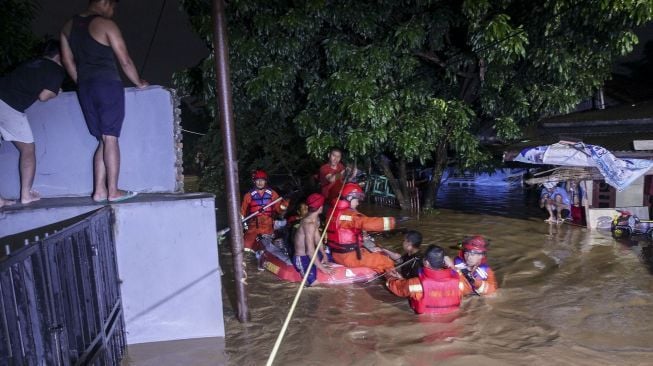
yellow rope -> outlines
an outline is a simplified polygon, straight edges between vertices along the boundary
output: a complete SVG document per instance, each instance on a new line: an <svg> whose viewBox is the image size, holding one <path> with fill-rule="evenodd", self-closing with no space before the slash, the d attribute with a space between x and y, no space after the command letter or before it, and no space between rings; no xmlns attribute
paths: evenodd
<svg viewBox="0 0 653 366"><path fill-rule="evenodd" d="M277 338L272 351L267 361L266 366L271 366L275 358L283 338L286 332L289 322L292 317L300 296L304 288L307 278L314 263L318 253L321 247L329 225L335 212L335 207L333 207L326 223L325 228L315 249L308 266L308 270L306 270L293 301L280 332ZM346 184L348 177L343 178L343 184L337 196L336 203L340 198L345 184Z"/></svg>

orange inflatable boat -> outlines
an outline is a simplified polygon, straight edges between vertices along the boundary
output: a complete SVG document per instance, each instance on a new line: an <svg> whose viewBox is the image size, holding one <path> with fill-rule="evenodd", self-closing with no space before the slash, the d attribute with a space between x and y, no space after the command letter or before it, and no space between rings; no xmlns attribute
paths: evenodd
<svg viewBox="0 0 653 366"><path fill-rule="evenodd" d="M300 282L302 278L293 265L288 256L275 246L271 245L264 245L265 249L261 259L261 266L281 279L290 282ZM365 267L348 268L335 263L329 263L334 272L331 276L318 270L317 273L317 279L312 285L320 284L335 285L356 283L370 280L377 275L372 269Z"/></svg>

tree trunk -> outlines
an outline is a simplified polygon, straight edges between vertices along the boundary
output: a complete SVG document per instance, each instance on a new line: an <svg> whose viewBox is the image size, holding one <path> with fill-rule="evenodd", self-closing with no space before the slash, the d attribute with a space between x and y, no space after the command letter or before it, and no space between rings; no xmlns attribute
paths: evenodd
<svg viewBox="0 0 653 366"><path fill-rule="evenodd" d="M399 165L400 179L396 178L390 166L390 161L386 156L382 155L379 160L379 165L381 166L383 173L388 179L390 185L402 210L405 209L410 209L410 202L409 198L407 194L407 186L405 178L406 172L405 164L405 160L400 160ZM403 173L403 178L401 176ZM401 181L403 180L403 184Z"/></svg>
<svg viewBox="0 0 653 366"><path fill-rule="evenodd" d="M435 157L435 162L433 168L433 178L428 182L425 194L424 203L423 207L426 209L434 208L443 173L447 165L447 143L443 141L439 143L439 144L436 150Z"/></svg>
<svg viewBox="0 0 653 366"><path fill-rule="evenodd" d="M410 193L408 187L406 166L406 162L403 158L399 160L399 179L397 183L402 193L403 199L399 200L401 209L404 210L411 208L410 199ZM399 199L399 196L396 197Z"/></svg>

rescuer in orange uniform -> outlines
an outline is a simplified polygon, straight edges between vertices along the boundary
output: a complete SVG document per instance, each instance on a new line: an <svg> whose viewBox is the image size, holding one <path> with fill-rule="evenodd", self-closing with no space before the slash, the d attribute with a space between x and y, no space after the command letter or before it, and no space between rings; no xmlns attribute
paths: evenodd
<svg viewBox="0 0 653 366"><path fill-rule="evenodd" d="M346 183L343 188L340 200L335 204L333 216L327 227L327 244L331 250L334 261L347 267L368 267L379 273L383 272L394 267L394 261L386 255L379 252L371 252L363 247L363 231L387 231L395 228L395 217L367 217L356 210L360 200L364 198L364 193L359 185L352 183Z"/></svg>
<svg viewBox="0 0 653 366"><path fill-rule="evenodd" d="M459 254L455 259L453 263L449 262L448 265L456 270L460 275L461 280L460 284L464 294L488 295L494 293L498 287L495 275L493 271L489 266L486 259L488 244L486 240L480 235L465 238L462 243L462 249Z"/></svg>
<svg viewBox="0 0 653 366"><path fill-rule="evenodd" d="M457 272L446 267L444 250L439 246L431 245L425 253L422 266L417 277L404 279L394 268L386 272L386 287L395 295L409 298L410 307L417 313L445 314L458 310L461 301L462 295L459 285L459 276Z"/></svg>
<svg viewBox="0 0 653 366"><path fill-rule="evenodd" d="M288 203L283 199L271 206L264 209L262 208L281 197L276 192L267 186L268 177L266 172L262 170L257 170L252 175L252 179L254 186L251 190L244 195L241 206L241 215L244 217L257 212L260 212L246 223L248 227L244 236L244 250L254 252L263 249L256 239L259 234L274 235L274 215L282 215L286 211Z"/></svg>

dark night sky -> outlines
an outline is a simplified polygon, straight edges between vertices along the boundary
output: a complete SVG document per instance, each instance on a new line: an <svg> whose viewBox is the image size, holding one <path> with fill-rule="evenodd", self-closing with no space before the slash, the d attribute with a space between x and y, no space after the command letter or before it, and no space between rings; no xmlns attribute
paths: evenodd
<svg viewBox="0 0 653 366"><path fill-rule="evenodd" d="M207 55L208 51L199 37L192 31L185 14L181 11L177 0L167 0L153 45L142 76L152 84L170 86L172 73L196 64ZM156 22L164 0L123 0L118 3L114 19L121 29L131 56L138 70L142 68L149 44L154 34ZM38 12L31 27L37 35L49 35L57 37L62 26L71 16L84 10L88 4L88 0L37 0L39 7Z"/></svg>
<svg viewBox="0 0 653 366"><path fill-rule="evenodd" d="M156 22L162 5L165 1L165 6L159 27L142 77L151 83L170 86L172 73L198 63L208 52L202 41L191 29L186 16L180 9L177 0L123 0L118 5L114 19L121 28L130 53L138 69L141 70L149 44L154 34ZM70 16L85 9L88 0L35 0L41 6L33 23L33 30L39 35L58 35L62 25ZM618 60L613 71L624 73L628 70L619 66L619 62L639 60L642 56L642 51L647 42L653 42L653 22L635 31L641 39L632 54Z"/></svg>
<svg viewBox="0 0 653 366"><path fill-rule="evenodd" d="M620 62L630 62L640 60L644 56L643 53L644 48L648 42L653 42L653 22L649 22L644 26L634 31L638 35L639 41L638 45L636 45L632 53L624 57L618 59L613 68L614 72L622 73L626 73L627 69L619 65Z"/></svg>

